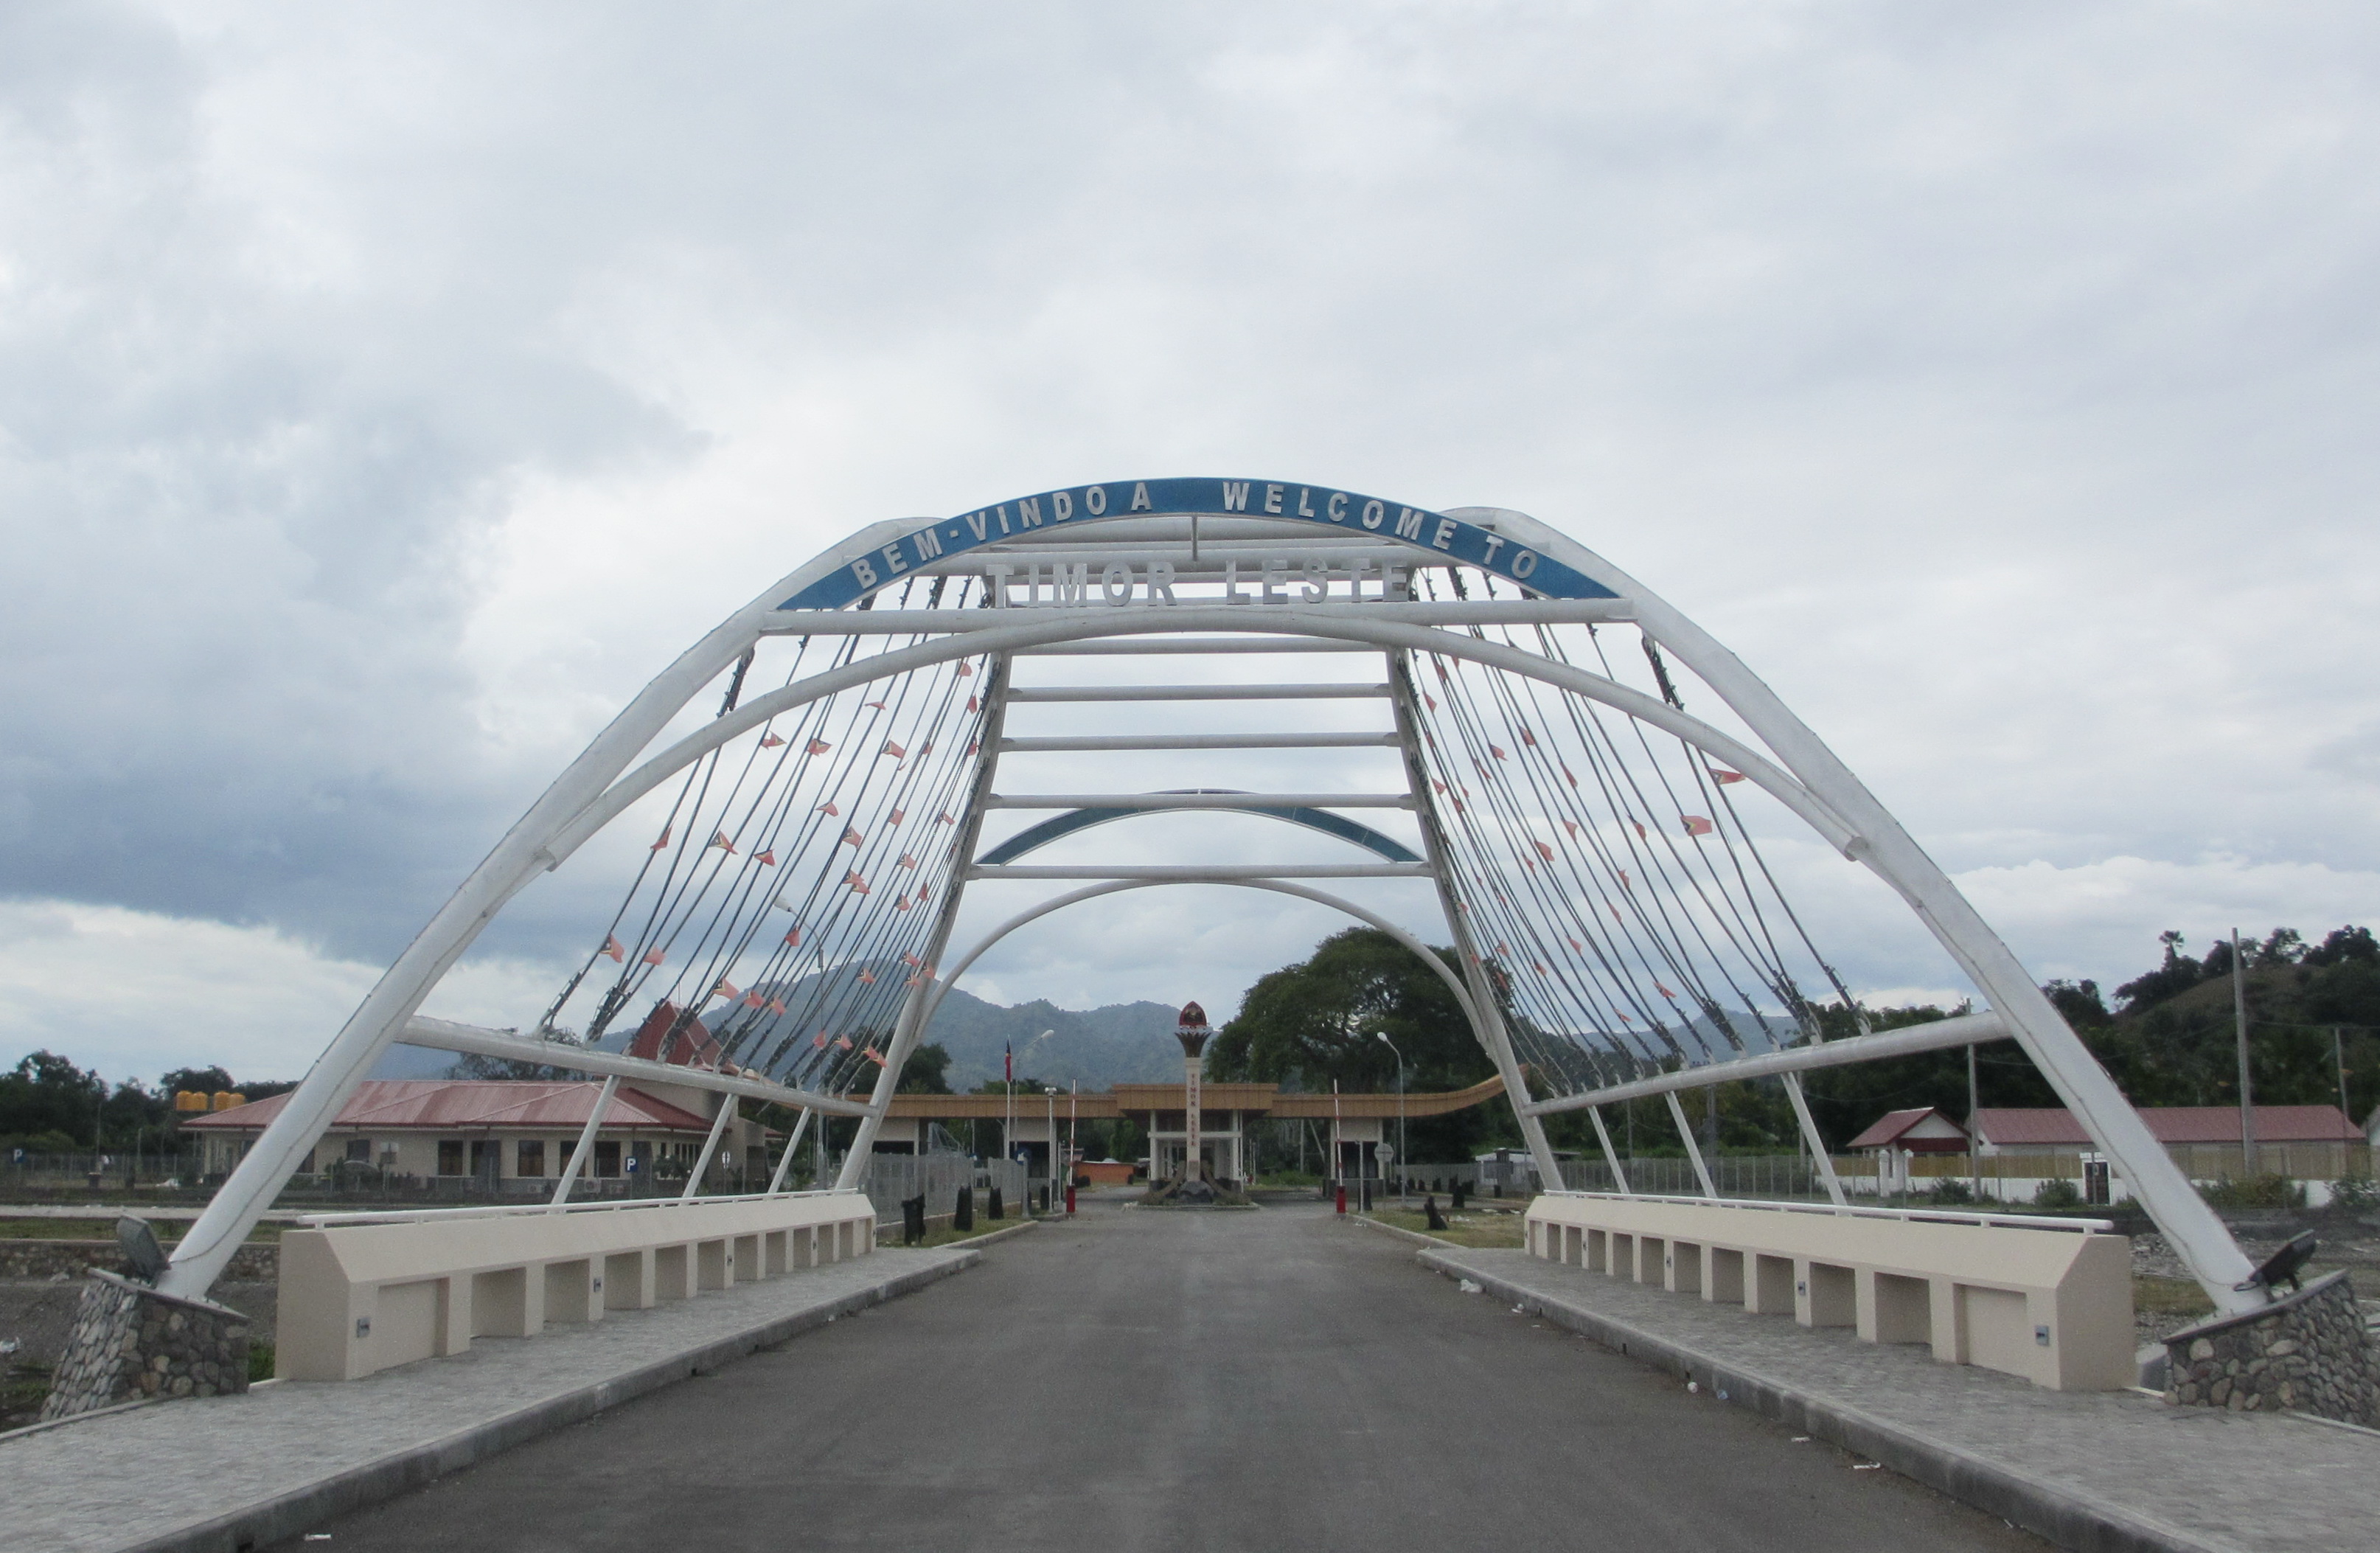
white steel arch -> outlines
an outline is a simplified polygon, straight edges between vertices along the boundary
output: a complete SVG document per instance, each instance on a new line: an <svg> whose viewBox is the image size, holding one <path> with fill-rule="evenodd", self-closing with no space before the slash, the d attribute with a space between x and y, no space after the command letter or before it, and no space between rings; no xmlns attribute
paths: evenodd
<svg viewBox="0 0 2380 1553"><path fill-rule="evenodd" d="M592 741L460 885L364 1000L181 1244L163 1281L169 1292L200 1295L383 1049L406 1033L423 999L512 896L661 784L773 720L861 686L978 657L997 668L958 834L959 885L943 894L925 963L940 958L965 880L995 872L964 867L973 855L1010 704L1005 674L1015 655L1146 639L1153 651L1191 632L1252 648L1354 644L1388 654L1390 702L1429 860L1413 868L1352 867L1354 873L1434 879L1463 966L1463 1004L1501 1072L1544 1180L1560 1182L1538 1118L1600 1103L1631 1085L1586 1082L1540 1098L1523 1078L1492 965L1506 948L1474 942L1469 917L1482 904L1460 891L1448 819L1432 788L1460 815L1464 807L1426 768L1417 661L1475 665L1604 708L1724 765L1718 781L1748 780L1893 889L1989 1001L1994 1027L2013 1036L2091 1133L2222 1308L2248 1308L2266 1298L2228 1235L1998 936L1853 774L1730 652L1631 576L1550 527L1504 508L1415 509L1333 488L1251 480L1172 479L1067 488L954 516L872 525L765 589L667 667ZM1758 739L1755 746L1685 712L1664 680L1658 696L1482 632L1624 622L1697 676ZM771 638L917 637L755 696L658 751L646 752L684 708ZM902 1062L941 993L921 984L906 1001L864 1127L883 1114ZM1203 881L1247 883L1330 904L1419 943L1375 915L1258 867L1227 879L1209 867ZM1412 590L1422 572L1481 579L1488 600L1424 602ZM977 608L932 608L951 578L981 579ZM1071 902L1158 880L1113 880L1013 917L1012 927ZM932 585L927 609L873 608L885 589Z"/></svg>

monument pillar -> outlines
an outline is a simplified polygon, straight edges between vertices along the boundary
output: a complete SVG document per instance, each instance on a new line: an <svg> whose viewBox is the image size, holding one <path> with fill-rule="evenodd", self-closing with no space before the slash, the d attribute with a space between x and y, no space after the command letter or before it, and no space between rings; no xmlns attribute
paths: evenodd
<svg viewBox="0 0 2380 1553"><path fill-rule="evenodd" d="M1200 1004L1193 1001L1183 1006L1176 1033L1184 1052L1185 1102L1184 1183L1185 1186L1202 1179L1202 1163L1200 1154L1200 1091L1203 1049L1212 1033Z"/></svg>

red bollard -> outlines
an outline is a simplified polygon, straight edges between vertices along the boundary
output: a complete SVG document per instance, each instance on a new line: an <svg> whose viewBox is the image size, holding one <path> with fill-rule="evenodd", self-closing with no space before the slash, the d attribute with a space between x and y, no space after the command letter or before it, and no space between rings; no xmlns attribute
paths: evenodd
<svg viewBox="0 0 2380 1553"><path fill-rule="evenodd" d="M1076 1190L1074 1184L1070 1183L1065 1189L1065 1211L1068 1216L1073 1216L1076 1209Z"/></svg>
<svg viewBox="0 0 2380 1553"><path fill-rule="evenodd" d="M1341 1183L1336 1190L1336 1213L1342 1215L1347 1212L1347 1192L1344 1184Z"/></svg>

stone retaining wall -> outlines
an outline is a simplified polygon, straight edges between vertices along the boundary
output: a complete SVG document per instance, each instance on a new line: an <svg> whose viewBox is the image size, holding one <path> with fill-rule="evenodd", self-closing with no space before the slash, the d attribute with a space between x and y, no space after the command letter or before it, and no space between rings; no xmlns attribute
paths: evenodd
<svg viewBox="0 0 2380 1553"><path fill-rule="evenodd" d="M127 1401L244 1392L249 1387L249 1324L245 1316L208 1302L185 1300L103 1270L91 1272L41 1417L46 1422Z"/></svg>
<svg viewBox="0 0 2380 1553"><path fill-rule="evenodd" d="M2263 1310L2212 1319L2167 1337L2169 1402L2239 1411L2291 1410L2365 1426L2380 1426L2380 1358L2367 1334L2346 1272L2322 1278Z"/></svg>
<svg viewBox="0 0 2380 1553"><path fill-rule="evenodd" d="M122 1248L115 1240L0 1240L0 1280L43 1281L57 1278L79 1279L92 1271L121 1271L127 1261ZM240 1245L221 1279L235 1282L276 1282L278 1278L279 1248L276 1243L250 1243Z"/></svg>

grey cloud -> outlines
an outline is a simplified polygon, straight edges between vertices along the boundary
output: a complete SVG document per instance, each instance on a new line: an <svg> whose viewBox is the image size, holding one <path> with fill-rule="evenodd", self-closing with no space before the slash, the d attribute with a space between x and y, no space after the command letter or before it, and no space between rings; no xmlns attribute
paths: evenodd
<svg viewBox="0 0 2380 1553"><path fill-rule="evenodd" d="M0 626L0 890L290 926L355 957L386 957L560 763L473 721L472 554L530 481L662 483L756 431L715 416L728 377L897 411L808 453L824 487L882 504L790 516L771 570L887 512L948 510L1086 474L1258 465L1405 493L1525 507L1575 533L1719 629L1956 867L2215 853L2369 861L2375 838L2356 734L2380 713L2366 665L2380 644L2354 589L2373 565L2371 414L2374 21L2358 8L2306 6L2244 17L2130 7L1875 6L1674 17L1633 8L793 9L425 6L333 12L18 8L0 33L0 498L12 584ZM665 657L639 630L654 599L579 601L592 655ZM537 953L584 924L556 892L527 897L492 942ZM639 678L608 659L559 678L606 703ZM648 543L703 544L704 514L656 511ZM741 602L742 574L673 620ZM1879 980L1913 979L1899 949L1864 961Z"/></svg>

